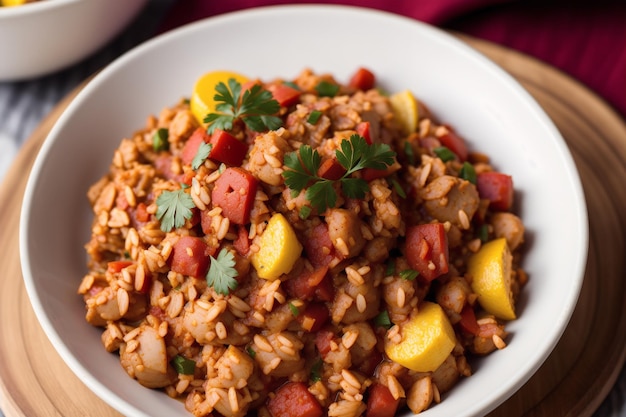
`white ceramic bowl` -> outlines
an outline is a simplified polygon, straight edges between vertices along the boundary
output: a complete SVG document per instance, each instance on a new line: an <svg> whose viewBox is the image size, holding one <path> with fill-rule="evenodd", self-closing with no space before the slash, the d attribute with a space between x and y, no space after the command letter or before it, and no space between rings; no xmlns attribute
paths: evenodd
<svg viewBox="0 0 626 417"><path fill-rule="evenodd" d="M64 68L79 61L103 46L123 29L137 14L148 0L124 0L120 1L100 0L47 0L19 6L0 8L0 81L17 81L45 75Z"/></svg>
<svg viewBox="0 0 626 417"><path fill-rule="evenodd" d="M243 11L198 22L159 37L133 50L103 70L74 100L48 136L35 163L26 189L21 220L21 252L24 278L35 312L50 340L71 369L98 395L126 416L186 416L183 406L160 392L145 389L125 375L116 356L106 353L100 344L100 331L85 323L83 301L75 292L86 269L83 245L89 238L92 215L84 193L108 169L112 153L121 139L140 127L147 117L189 95L196 79L206 71L226 68L264 79L295 77L305 66L320 72L331 72L343 81L360 65L372 68L385 91L413 90L441 119L456 127L475 149L488 153L497 167L513 176L517 192L517 210L527 226L527 252L523 264L530 277L519 303L519 319L507 325L512 337L507 348L473 363L475 375L463 380L437 405L423 413L423 417L444 416L477 416L486 414L519 389L547 358L567 325L581 288L587 251L587 222L585 201L576 168L561 135L541 108L517 82L486 58L445 32L412 20L375 11L343 7L313 6L285 6Z"/></svg>

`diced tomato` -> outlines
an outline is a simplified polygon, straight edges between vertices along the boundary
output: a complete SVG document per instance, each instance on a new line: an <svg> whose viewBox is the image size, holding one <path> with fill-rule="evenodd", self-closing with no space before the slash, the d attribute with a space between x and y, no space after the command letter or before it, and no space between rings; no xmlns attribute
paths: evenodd
<svg viewBox="0 0 626 417"><path fill-rule="evenodd" d="M400 165L396 160L393 164L384 169L365 168L361 171L363 179L368 182L372 181L375 179L383 178L387 177L397 171L402 167Z"/></svg>
<svg viewBox="0 0 626 417"><path fill-rule="evenodd" d="M370 122L366 121L365 122L361 122L357 124L356 129L355 129L357 133L358 134L363 137L368 144L371 145L373 141L372 142L371 133L371 126Z"/></svg>
<svg viewBox="0 0 626 417"><path fill-rule="evenodd" d="M313 324L310 328L304 329L310 332L317 332L325 324L329 317L329 311L326 305L322 303L314 302L306 306L304 312L298 315L296 319L301 325L308 322L313 321Z"/></svg>
<svg viewBox="0 0 626 417"><path fill-rule="evenodd" d="M465 162L468 157L468 150L467 146L465 142L461 137L451 130L448 130L448 132L438 138L441 144L449 149L454 153L455 153L461 162Z"/></svg>
<svg viewBox="0 0 626 417"><path fill-rule="evenodd" d="M459 324L463 330L474 335L477 335L480 329L476 318L474 308L470 305L466 305L463 309L460 314L460 319Z"/></svg>
<svg viewBox="0 0 626 417"><path fill-rule="evenodd" d="M121 192L123 193L118 193L116 199L115 198L116 207L122 210L126 210L131 206L126 198L125 193Z"/></svg>
<svg viewBox="0 0 626 417"><path fill-rule="evenodd" d="M245 256L248 254L250 247L250 242L248 229L242 225L238 226L237 236L236 240L232 243L237 252L243 256Z"/></svg>
<svg viewBox="0 0 626 417"><path fill-rule="evenodd" d="M181 274L198 278L203 278L206 274L209 264L209 246L200 237L183 236L172 246L172 252L169 259L173 271Z"/></svg>
<svg viewBox="0 0 626 417"><path fill-rule="evenodd" d="M431 223L427 224L414 225L407 228L406 233L406 257L409 264L412 268L419 272L420 279L429 282L441 275L447 273L449 267L448 262L449 256L448 241L445 229L443 223Z"/></svg>
<svg viewBox="0 0 626 417"><path fill-rule="evenodd" d="M308 390L307 386L301 382L288 382L277 390L275 396L269 399L267 406L271 414L275 417L322 417L324 413L322 407L315 397Z"/></svg>
<svg viewBox="0 0 626 417"><path fill-rule="evenodd" d="M361 67L354 73L349 82L349 86L362 90L367 90L372 89L375 85L375 75L369 70L365 68Z"/></svg>
<svg viewBox="0 0 626 417"><path fill-rule="evenodd" d="M204 127L198 127L192 134L186 142L181 152L181 159L184 164L190 165L196 155L199 148L202 143L208 143L211 138Z"/></svg>
<svg viewBox="0 0 626 417"><path fill-rule="evenodd" d="M114 261L108 262L107 267L107 272L112 273L118 273L122 271L122 269L126 268L134 263L133 261L126 261L120 260L118 261Z"/></svg>
<svg viewBox="0 0 626 417"><path fill-rule="evenodd" d="M272 94L273 98L278 102L281 107L287 107L298 103L300 99L301 91L290 86L285 84L271 84L266 87Z"/></svg>
<svg viewBox="0 0 626 417"><path fill-rule="evenodd" d="M305 238L306 239L301 239L307 257L315 269L325 266L328 266L334 257L335 250L329 235L328 226L324 223L322 223L309 230Z"/></svg>
<svg viewBox="0 0 626 417"><path fill-rule="evenodd" d="M504 211L508 210L512 207L514 192L512 177L509 175L493 171L488 172L484 172L477 175L477 188L480 198L490 200L490 208Z"/></svg>
<svg viewBox="0 0 626 417"><path fill-rule="evenodd" d="M393 417L397 410L399 404L399 400L395 399L388 388L386 386L379 383L374 383L369 389L369 394L365 416L368 417Z"/></svg>
<svg viewBox="0 0 626 417"><path fill-rule="evenodd" d="M147 210L147 206L145 203L141 202L142 203L137 204L135 212L135 217L138 222L140 222L144 223L150 220L150 214Z"/></svg>
<svg viewBox="0 0 626 417"><path fill-rule="evenodd" d="M329 275L325 275L325 276L318 286L315 289L315 295L314 299L324 301L330 302L334 299L335 291L335 286L334 288L332 277Z"/></svg>
<svg viewBox="0 0 626 417"><path fill-rule="evenodd" d="M329 330L319 330L315 336L315 346L323 359L331 350L331 342L334 338L334 333Z"/></svg>
<svg viewBox="0 0 626 417"><path fill-rule="evenodd" d="M244 169L239 167L228 167L224 171L216 181L215 186L212 192L212 198L213 204L222 208L222 214L226 217L233 223L243 225L249 223L251 209L254 203L257 187L257 180L251 173Z"/></svg>
<svg viewBox="0 0 626 417"><path fill-rule="evenodd" d="M248 149L247 144L239 140L227 132L219 129L216 129L210 137L210 143L213 145L209 155L210 159L233 166L240 166L247 153Z"/></svg>
<svg viewBox="0 0 626 417"><path fill-rule="evenodd" d="M337 180L341 179L346 172L346 169L333 157L324 160L321 164L318 170L317 174L319 177L331 180Z"/></svg>
<svg viewBox="0 0 626 417"><path fill-rule="evenodd" d="M312 299L315 295L316 288L323 282L328 270L328 266L322 266L311 271L307 269L305 269L297 276L285 281L283 284L287 292L292 298L307 299Z"/></svg>

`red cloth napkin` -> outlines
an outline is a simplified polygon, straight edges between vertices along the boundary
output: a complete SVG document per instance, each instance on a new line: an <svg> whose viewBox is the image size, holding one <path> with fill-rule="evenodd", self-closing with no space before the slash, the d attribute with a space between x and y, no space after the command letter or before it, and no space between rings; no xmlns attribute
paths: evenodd
<svg viewBox="0 0 626 417"><path fill-rule="evenodd" d="M550 64L577 79L594 91L626 118L626 2L618 0L454 0L319 0L317 3L350 5L373 8L411 17L442 28L454 30L520 51ZM162 27L163 31L203 18L237 10L268 5L306 3L311 1L261 0L177 0Z"/></svg>

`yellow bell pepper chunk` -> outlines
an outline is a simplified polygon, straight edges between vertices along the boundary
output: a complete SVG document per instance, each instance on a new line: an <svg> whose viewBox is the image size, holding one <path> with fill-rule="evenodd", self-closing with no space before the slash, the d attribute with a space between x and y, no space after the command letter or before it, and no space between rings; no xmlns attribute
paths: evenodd
<svg viewBox="0 0 626 417"><path fill-rule="evenodd" d="M394 94L389 97L390 102L395 117L402 129L404 134L409 135L417 130L419 115L417 101L410 90L405 90Z"/></svg>
<svg viewBox="0 0 626 417"><path fill-rule="evenodd" d="M456 337L453 328L443 310L438 304L423 301L418 307L418 313L414 315L406 322L400 325L400 333L402 338L399 343L395 343L387 337L385 341L385 351L391 360L407 368L417 372L429 372L434 371L442 364L452 351L456 343Z"/></svg>
<svg viewBox="0 0 626 417"><path fill-rule="evenodd" d="M278 213L272 216L258 241L259 251L251 255L251 262L259 277L264 279L271 280L277 279L283 274L290 272L296 261L300 256L302 251L302 246L298 240L293 229L285 217L282 214Z"/></svg>
<svg viewBox="0 0 626 417"><path fill-rule="evenodd" d="M0 5L9 7L22 5L27 3L27 0L2 0L1 2L0 0Z"/></svg>
<svg viewBox="0 0 626 417"><path fill-rule="evenodd" d="M478 252L473 255L468 262L468 272L472 277L472 289L478 296L478 303L488 312L499 318L506 320L512 320L516 318L513 298L511 288L512 256L505 238L499 238L484 244Z"/></svg>
<svg viewBox="0 0 626 417"><path fill-rule="evenodd" d="M249 80L246 76L230 71L213 71L205 74L198 79L195 83L190 101L190 109L196 120L202 125L204 125L204 119L208 114L216 111L216 103L214 97L216 93L216 87L221 81L228 87L228 80L232 78L241 84L243 84Z"/></svg>

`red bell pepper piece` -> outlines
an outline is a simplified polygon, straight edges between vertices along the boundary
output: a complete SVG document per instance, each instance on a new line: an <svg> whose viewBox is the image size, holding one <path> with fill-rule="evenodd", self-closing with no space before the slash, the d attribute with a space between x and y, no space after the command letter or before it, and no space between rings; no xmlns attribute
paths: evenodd
<svg viewBox="0 0 626 417"><path fill-rule="evenodd" d="M204 278L208 269L209 263L209 247L202 238L190 236L183 236L172 246L172 252L169 259L171 269L175 272L185 275L197 278Z"/></svg>
<svg viewBox="0 0 626 417"><path fill-rule="evenodd" d="M379 383L374 383L369 389L369 394L365 416L368 417L393 417L397 410L399 403L399 399L395 399L388 388L386 386Z"/></svg>
<svg viewBox="0 0 626 417"><path fill-rule="evenodd" d="M133 264L135 262L131 261L126 261L120 260L118 261L112 261L108 262L107 267L107 272L112 273L117 273L121 272L121 270Z"/></svg>
<svg viewBox="0 0 626 417"><path fill-rule="evenodd" d="M490 208L504 211L508 210L512 207L514 191L512 177L506 174L501 173L499 172L492 171L488 172L484 172L477 175L477 188L480 198L490 200Z"/></svg>
<svg viewBox="0 0 626 417"><path fill-rule="evenodd" d="M290 86L285 84L271 84L267 86L267 90L270 91L274 99L278 102L281 107L287 107L298 103L300 99L301 91Z"/></svg>
<svg viewBox="0 0 626 417"><path fill-rule="evenodd" d="M323 281L328 271L328 266L320 266L311 271L306 269L296 276L284 282L283 284L288 294L293 298L297 298L306 300L314 297L316 289Z"/></svg>
<svg viewBox="0 0 626 417"><path fill-rule="evenodd" d="M248 145L242 141L233 136L229 133L219 129L216 129L210 137L210 143L212 144L212 148L209 154L210 159L233 166L240 166L248 151Z"/></svg>
<svg viewBox="0 0 626 417"><path fill-rule="evenodd" d="M371 125L369 121L364 121L366 122L361 122L357 124L356 129L355 129L357 133L358 134L364 138L366 142L370 145L373 143L371 136Z"/></svg>
<svg viewBox="0 0 626 417"><path fill-rule="evenodd" d="M406 240L405 255L410 267L419 272L419 277L423 280L430 282L439 276L448 272L449 267L448 263L449 257L448 241L446 232L442 223L428 223L408 227L406 231Z"/></svg>
<svg viewBox="0 0 626 417"><path fill-rule="evenodd" d="M329 330L319 330L315 336L315 346L323 359L331 350L331 342L334 338L334 333Z"/></svg>
<svg viewBox="0 0 626 417"><path fill-rule="evenodd" d="M365 68L361 67L351 77L349 82L349 86L365 91L373 88L375 84L375 75L369 70Z"/></svg>
<svg viewBox="0 0 626 417"><path fill-rule="evenodd" d="M322 417L324 413L320 404L313 395L308 390L306 385L301 382L288 382L277 390L275 396L269 399L267 406L271 414L275 417Z"/></svg>
<svg viewBox="0 0 626 417"><path fill-rule="evenodd" d="M222 214L229 219L231 223L242 225L249 223L250 217L250 213L254 203L257 187L257 180L251 173L244 169L239 167L228 167L224 171L216 181L215 186L212 192L212 200L214 205L222 208Z"/></svg>
<svg viewBox="0 0 626 417"><path fill-rule="evenodd" d="M346 172L346 169L333 157L324 160L318 169L317 175L322 178L330 180L337 180L341 179Z"/></svg>
<svg viewBox="0 0 626 417"><path fill-rule="evenodd" d="M474 335L477 335L480 329L476 318L474 308L470 305L466 305L463 309L460 314L460 319L459 324L461 328L465 331Z"/></svg>
<svg viewBox="0 0 626 417"><path fill-rule="evenodd" d="M191 135L186 142L181 152L181 159L184 164L190 165L192 162L199 148L202 143L208 143L210 139L209 135L203 127L198 127Z"/></svg>
<svg viewBox="0 0 626 417"><path fill-rule="evenodd" d="M323 326L327 321L330 315L328 308L325 304L318 302L314 302L307 305L304 311L295 318L302 325L306 321L308 322L312 320L313 324L310 328L305 330L312 332L316 332L323 327Z"/></svg>
<svg viewBox="0 0 626 417"><path fill-rule="evenodd" d="M458 157L461 162L465 162L468 157L468 150L467 146L465 142L461 137L451 130L447 130L449 131L443 135L438 137L441 144L449 149Z"/></svg>

